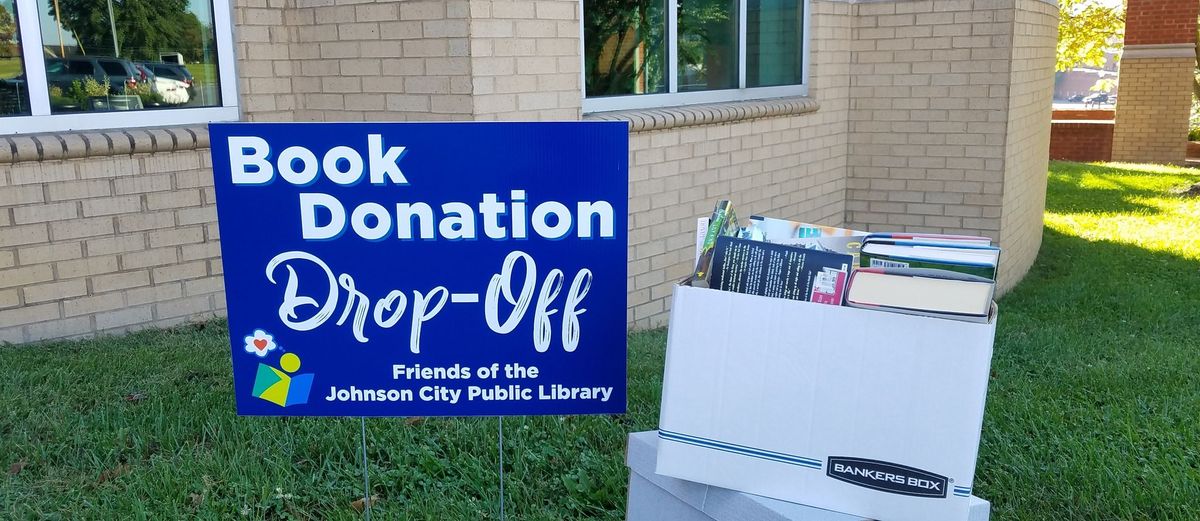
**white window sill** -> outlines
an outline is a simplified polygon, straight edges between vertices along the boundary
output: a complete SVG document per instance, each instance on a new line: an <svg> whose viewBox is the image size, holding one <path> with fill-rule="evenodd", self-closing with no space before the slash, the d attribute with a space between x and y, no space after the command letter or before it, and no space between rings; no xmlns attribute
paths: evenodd
<svg viewBox="0 0 1200 521"><path fill-rule="evenodd" d="M791 97L657 108L595 112L582 115L584 120L628 121L630 132L635 132L720 123L770 117L802 114L816 112L820 107L819 103L809 96Z"/></svg>

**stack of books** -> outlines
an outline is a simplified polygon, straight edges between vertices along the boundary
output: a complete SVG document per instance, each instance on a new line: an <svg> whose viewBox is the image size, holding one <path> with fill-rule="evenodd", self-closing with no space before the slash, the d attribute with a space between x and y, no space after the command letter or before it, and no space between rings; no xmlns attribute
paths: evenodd
<svg viewBox="0 0 1200 521"><path fill-rule="evenodd" d="M712 216L698 220L696 268L684 283L699 287L826 304L976 322L990 321L1000 250L986 237L936 234L874 233L752 215L741 227L730 201L719 201Z"/></svg>

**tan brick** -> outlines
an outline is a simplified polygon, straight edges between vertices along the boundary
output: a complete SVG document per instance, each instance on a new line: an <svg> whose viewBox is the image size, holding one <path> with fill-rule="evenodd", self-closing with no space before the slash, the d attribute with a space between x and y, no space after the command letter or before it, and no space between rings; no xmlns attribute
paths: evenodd
<svg viewBox="0 0 1200 521"><path fill-rule="evenodd" d="M151 213L144 213L129 215L122 215L117 218L118 228L122 234L132 232L166 228L174 226L174 218L172 212L160 212Z"/></svg>
<svg viewBox="0 0 1200 521"><path fill-rule="evenodd" d="M84 217L90 217L141 212L142 207L141 202L141 196L135 195L121 196L89 199L82 201L83 213Z"/></svg>
<svg viewBox="0 0 1200 521"><path fill-rule="evenodd" d="M61 279L83 277L104 273L109 273L117 270L117 260L116 256L103 256L99 257L89 257L81 259L63 261L55 263L54 267L57 278Z"/></svg>
<svg viewBox="0 0 1200 521"><path fill-rule="evenodd" d="M26 335L29 341L36 341L49 339L68 338L86 335L92 331L90 317L76 317L67 319L35 323L25 327Z"/></svg>
<svg viewBox="0 0 1200 521"><path fill-rule="evenodd" d="M0 311L0 327L4 327L17 326L47 320L54 320L61 317L58 303L47 303L38 305L28 305L18 308L2 311Z"/></svg>
<svg viewBox="0 0 1200 521"><path fill-rule="evenodd" d="M24 300L27 304L37 303L61 299L86 294L87 289L85 280L80 279L72 279L74 280L59 281L27 286L22 289Z"/></svg>
<svg viewBox="0 0 1200 521"><path fill-rule="evenodd" d="M92 290L97 293L101 293L118 290L150 285L149 270L141 270L139 271L127 272L98 275L91 279Z"/></svg>
<svg viewBox="0 0 1200 521"><path fill-rule="evenodd" d="M130 234L92 239L85 241L85 246L87 251L87 255L94 256L141 250L146 248L146 239L145 234L139 233Z"/></svg>
<svg viewBox="0 0 1200 521"><path fill-rule="evenodd" d="M127 290L125 294L127 305L132 306L164 301L182 297L182 284L177 282Z"/></svg>
<svg viewBox="0 0 1200 521"><path fill-rule="evenodd" d="M151 248L155 248L185 244L198 243L204 241L203 227L190 227L188 228L175 228L162 230L152 231L148 233Z"/></svg>
<svg viewBox="0 0 1200 521"><path fill-rule="evenodd" d="M78 203L73 202L61 202L63 203L37 204L16 207L13 211L14 220L17 225L72 219L79 217Z"/></svg>
<svg viewBox="0 0 1200 521"><path fill-rule="evenodd" d="M128 253L120 255L120 264L123 270L138 269L153 266L157 266L172 265L178 262L178 253L177 248L172 247L168 247Z"/></svg>
<svg viewBox="0 0 1200 521"><path fill-rule="evenodd" d="M112 217L102 217L83 218L62 222L50 222L50 233L54 240L64 240L103 235L108 235L114 233Z"/></svg>
<svg viewBox="0 0 1200 521"><path fill-rule="evenodd" d="M4 270L0 270L0 288L23 287L40 282L48 281L53 279L53 273L51 267L47 265L34 265Z"/></svg>
<svg viewBox="0 0 1200 521"><path fill-rule="evenodd" d="M107 312L95 314L96 330L101 331L122 327L147 323L153 320L153 314L151 306L145 306L133 307Z"/></svg>
<svg viewBox="0 0 1200 521"><path fill-rule="evenodd" d="M24 185L22 186L0 186L0 206L17 206L29 204L41 203L45 202L43 189L41 185ZM72 184L70 183L60 183L63 184Z"/></svg>
<svg viewBox="0 0 1200 521"><path fill-rule="evenodd" d="M210 313L214 310L211 305L209 295L199 295L180 299L157 303L154 307L158 318L190 317L206 313Z"/></svg>
<svg viewBox="0 0 1200 521"><path fill-rule="evenodd" d="M33 224L35 225L15 226L8 226L0 227L0 248L45 242L48 240L47 226L44 224Z"/></svg>
<svg viewBox="0 0 1200 521"><path fill-rule="evenodd" d="M156 268L152 269L152 280L157 284L186 279L192 279L207 276L207 265L205 261L194 261L187 263Z"/></svg>
<svg viewBox="0 0 1200 521"><path fill-rule="evenodd" d="M199 190L177 190L170 192L151 193L145 195L146 202L148 210L159 210L171 208L178 208L196 206L201 204Z"/></svg>
<svg viewBox="0 0 1200 521"><path fill-rule="evenodd" d="M15 289L10 289L0 290L0 309L5 309L15 307L20 304L19 290Z"/></svg>
<svg viewBox="0 0 1200 521"><path fill-rule="evenodd" d="M80 258L82 255L82 248L81 243L77 242L49 244L32 246L19 249L18 254L21 265L41 264L55 261Z"/></svg>
<svg viewBox="0 0 1200 521"><path fill-rule="evenodd" d="M168 191L172 189L171 174L163 173L163 174L126 176L117 178L113 181L115 189L115 193L119 195L136 194L160 191Z"/></svg>
<svg viewBox="0 0 1200 521"><path fill-rule="evenodd" d="M89 296L65 300L63 303L64 315L68 317L83 315L106 311L110 311L124 307L124 298L122 293L108 293L103 295Z"/></svg>

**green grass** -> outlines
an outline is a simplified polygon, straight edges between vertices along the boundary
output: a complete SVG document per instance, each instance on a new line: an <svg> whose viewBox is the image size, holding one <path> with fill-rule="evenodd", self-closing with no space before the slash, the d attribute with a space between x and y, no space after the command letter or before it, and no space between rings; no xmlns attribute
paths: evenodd
<svg viewBox="0 0 1200 521"><path fill-rule="evenodd" d="M216 66L212 63L189 63L184 66L193 75L193 81L197 84L206 84L211 83L216 76Z"/></svg>
<svg viewBox="0 0 1200 521"><path fill-rule="evenodd" d="M6 79L15 77L19 75L23 72L21 59L17 58L0 58L0 79Z"/></svg>
<svg viewBox="0 0 1200 521"><path fill-rule="evenodd" d="M1200 277L1200 199L1183 200L1168 191L1200 180L1191 170L1131 165L1097 166L1055 162L1050 175L1044 240L1038 261L1022 284L1002 300L989 400L975 490L993 502L995 520L1087 520L1200 519ZM358 421L353 419L236 418L223 322L95 340L0 348L0 474L14 463L26 462L16 475L0 475L0 519L353 519L350 503L361 494L361 476L357 465ZM508 514L520 520L622 519L625 498L624 435L656 426L665 331L630 334L629 415L613 416L511 418L505 421ZM373 492L381 497L375 519L496 519L495 419L368 420Z"/></svg>

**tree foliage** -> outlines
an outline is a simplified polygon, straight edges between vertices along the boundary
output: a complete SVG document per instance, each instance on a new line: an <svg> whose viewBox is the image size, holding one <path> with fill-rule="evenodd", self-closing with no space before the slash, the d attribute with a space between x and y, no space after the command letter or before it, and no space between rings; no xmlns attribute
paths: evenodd
<svg viewBox="0 0 1200 521"><path fill-rule="evenodd" d="M160 52L181 52L189 62L201 60L203 53L201 33L204 29L196 15L188 11L188 0L112 0L117 36L121 57L138 60L157 60ZM102 55L115 55L112 33L108 12L107 0L59 0L60 20L65 30L71 31L89 54ZM48 0L50 13L54 13L53 0Z"/></svg>
<svg viewBox="0 0 1200 521"><path fill-rule="evenodd" d="M8 44L14 40L16 29L14 19L10 12L6 9L4 5L0 5L0 45Z"/></svg>
<svg viewBox="0 0 1200 521"><path fill-rule="evenodd" d="M1125 22L1123 6L1117 7L1105 5L1095 0L1059 0L1060 15L1056 67L1057 71L1066 71L1081 64L1098 68L1104 65L1107 52L1119 50L1123 39Z"/></svg>

